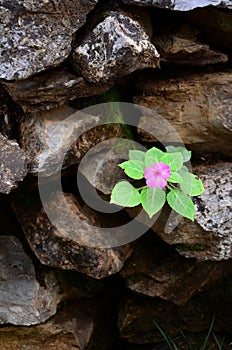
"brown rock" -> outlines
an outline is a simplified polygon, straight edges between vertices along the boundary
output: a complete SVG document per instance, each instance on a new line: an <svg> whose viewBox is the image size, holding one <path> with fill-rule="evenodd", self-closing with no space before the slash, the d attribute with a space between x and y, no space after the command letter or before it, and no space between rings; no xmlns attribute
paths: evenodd
<svg viewBox="0 0 232 350"><path fill-rule="evenodd" d="M113 218L110 216L107 223L107 215L99 214L88 208L79 204L74 196L70 194L65 194L65 199L67 206L65 206L62 193L54 192L53 185L50 181L44 188L40 188L40 192L47 198L42 197L44 209L38 202L36 198L32 199L29 193L28 203L23 204L19 197L14 204L14 208L18 219L21 224L27 239L32 249L39 259L43 264L61 268L62 269L78 271L98 279L108 276L120 271L129 255L132 253L132 248L129 244L116 248L111 248L110 244L111 242L110 233L103 235L99 232L98 227L102 227L104 222L109 227L122 225L122 219L120 215ZM45 209L49 214L49 219L45 212ZM22 197L26 198L25 192Z"/></svg>
<svg viewBox="0 0 232 350"><path fill-rule="evenodd" d="M158 297L166 301L172 302L177 305L184 305L195 295L199 293L228 276L232 275L232 267L230 261L217 263L213 262L199 262L194 259L186 259L182 257L172 248L161 242L153 236L148 239L139 242L132 256L129 258L120 274L125 280L128 287L135 292L152 297Z"/></svg>
<svg viewBox="0 0 232 350"><path fill-rule="evenodd" d="M3 83L9 93L16 102L23 108L24 112L35 112L47 110L58 107L69 101L77 98L98 95L106 91L112 87L113 83L94 84L88 82L83 78L74 74L67 69L59 68L43 72L27 79L13 82L5 82Z"/></svg>
<svg viewBox="0 0 232 350"><path fill-rule="evenodd" d="M111 124L99 125L101 122L100 116L90 115L87 111L83 113L67 105L62 106L47 112L38 112L31 114L24 115L21 119L20 124L20 143L27 156L28 166L29 173L37 173L38 171L46 176L54 174L62 167L66 168L71 165L79 163L84 154L88 151L95 145L111 137L116 137L121 135L121 126L118 124Z"/></svg>
<svg viewBox="0 0 232 350"><path fill-rule="evenodd" d="M16 141L12 140L9 140L0 133L0 147L1 151L0 156L0 192L8 194L11 190L17 187L17 182L22 181L26 174L26 164L25 160L26 158L24 152L20 148Z"/></svg>
<svg viewBox="0 0 232 350"><path fill-rule="evenodd" d="M50 320L43 324L32 327L2 327L0 330L0 348L6 350L15 350L27 348L39 350L72 350L76 349L85 350L87 347L89 342L92 337L95 326L96 306L93 302L85 299L73 300L73 303L66 303L65 308Z"/></svg>
<svg viewBox="0 0 232 350"><path fill-rule="evenodd" d="M160 115L171 125L178 134L186 146L199 153L208 152L208 153L219 152L229 155L232 149L231 136L232 127L231 123L229 99L232 94L231 72L220 72L222 73L202 74L194 74L173 79L161 79L151 76L141 78L141 81L137 83L137 95L134 99L134 103L150 108L150 113L142 111L143 114L138 125L140 137L148 142L152 142L157 141L157 136L161 142L168 143L177 142L174 138L174 134L164 127L163 119L155 118L155 123L152 116L153 114Z"/></svg>

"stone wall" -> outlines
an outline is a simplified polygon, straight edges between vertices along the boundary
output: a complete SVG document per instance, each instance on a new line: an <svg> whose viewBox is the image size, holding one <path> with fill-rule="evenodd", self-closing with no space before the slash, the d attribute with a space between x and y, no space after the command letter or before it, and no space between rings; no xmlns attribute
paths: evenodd
<svg viewBox="0 0 232 350"><path fill-rule="evenodd" d="M186 348L180 329L194 341L205 335L213 321L213 328L218 337L226 336L224 348L228 350L232 337L231 315L232 307L232 238L232 141L232 67L231 63L232 43L232 1L200 1L118 0L105 2L101 0L69 0L57 1L7 0L0 3L0 189L0 349L7 350L59 350L167 349L157 325L176 340L180 348ZM148 148L176 142L176 133L193 155L192 165L194 172L202 179L206 192L194 200L196 214L194 223L184 218L177 225L174 219L167 222L170 212L166 206L155 223L148 222L143 235L126 240L123 236L123 227L132 220L141 225L140 209L114 211L108 203L112 187L125 176L117 164L128 156L128 148L136 146ZM96 200L100 201L103 213L94 207ZM102 123L102 114L106 115L107 123ZM116 236L109 238L114 226ZM211 336L208 343L212 345L215 339ZM164 117L170 128L164 127ZM115 244L117 238L122 244Z"/></svg>

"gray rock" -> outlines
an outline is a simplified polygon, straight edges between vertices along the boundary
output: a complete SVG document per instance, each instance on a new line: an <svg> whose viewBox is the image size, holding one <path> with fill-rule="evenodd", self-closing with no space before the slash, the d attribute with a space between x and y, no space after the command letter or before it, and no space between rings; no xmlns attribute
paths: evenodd
<svg viewBox="0 0 232 350"><path fill-rule="evenodd" d="M118 124L110 125L100 125L100 117L81 112L67 105L64 105L46 112L36 112L31 114L27 114L22 117L20 123L20 145L27 155L28 169L29 173L44 173L44 176L49 176L56 173L61 167L64 169L71 165L79 163L84 154L95 145L100 142L111 137L116 137L120 135L122 127ZM98 126L97 129L93 126Z"/></svg>
<svg viewBox="0 0 232 350"><path fill-rule="evenodd" d="M112 87L113 83L93 84L88 82L83 78L74 74L66 69L59 68L40 73L30 78L13 82L3 82L3 83L11 97L23 108L24 112L35 112L47 110L58 107L71 100L78 98L96 95L98 95L106 91Z"/></svg>
<svg viewBox="0 0 232 350"><path fill-rule="evenodd" d="M132 5L147 6L154 6L164 8L181 11L187 11L200 7L205 7L210 5L214 6L225 7L231 9L232 9L232 4L231 0L224 1L218 0L193 0L189 1L177 0L124 0L122 1L126 4Z"/></svg>
<svg viewBox="0 0 232 350"><path fill-rule="evenodd" d="M134 100L135 103L149 108L151 112L145 113L142 109L143 114L138 125L138 131L142 140L149 142L157 141L157 136L161 142L175 142L173 134L164 127L162 119L155 118L155 125L152 114L160 115L166 119L174 128L186 146L199 154L208 153L218 153L230 155L232 150L231 135L232 130L231 115L231 108L229 101L232 95L231 72L219 72L221 73L201 74L187 74L174 78L167 78L161 79L151 75L142 77L137 83L137 91ZM151 130L150 134L147 130Z"/></svg>
<svg viewBox="0 0 232 350"><path fill-rule="evenodd" d="M1 291L0 298L0 324L10 323L16 325L30 325L42 323L56 313L56 309L59 298L59 292L57 282L55 278L52 274L46 275L44 287L37 281L34 268L30 258L26 255L18 238L11 236L0 236L0 258L1 262L0 267L0 287Z"/></svg>
<svg viewBox="0 0 232 350"><path fill-rule="evenodd" d="M52 183L44 184L43 192L46 193L46 199L43 199L43 206L36 204L36 197L32 199L27 204L25 200L25 207L20 199L16 200L13 205L18 219L21 224L27 239L32 249L39 259L43 264L67 270L74 270L95 278L100 279L116 273L121 270L126 260L132 252L132 246L128 244L117 248L102 248L100 247L104 245L104 238L97 228L106 224L108 227L121 225L123 221L120 215L113 218L96 212L82 204L81 206L73 194L64 194L66 204L64 205L62 194L53 190ZM46 214L45 209L49 214L49 219Z"/></svg>
<svg viewBox="0 0 232 350"><path fill-rule="evenodd" d="M74 34L85 22L87 13L95 6L98 0L88 0L84 2L79 0L67 0L60 2L55 2L51 0L36 1L28 0L15 0L14 2L6 1L2 2L0 8L0 17L5 20L0 23L0 41L1 45L0 58L0 78L8 80L19 79L24 79L45 69L59 65L68 56L71 51Z"/></svg>
<svg viewBox="0 0 232 350"><path fill-rule="evenodd" d="M0 192L7 194L13 189L17 187L17 182L23 180L27 173L26 168L26 157L23 151L19 146L17 142L13 140L9 140L0 133L0 150L1 148L0 157Z"/></svg>
<svg viewBox="0 0 232 350"><path fill-rule="evenodd" d="M80 46L75 48L72 57L72 62L75 69L85 78L91 82L99 82L113 80L118 77L128 74L136 70L151 67L156 68L159 64L159 55L155 48L151 43L148 36L139 24L130 17L119 12L113 12L96 26L92 32L87 36Z"/></svg>

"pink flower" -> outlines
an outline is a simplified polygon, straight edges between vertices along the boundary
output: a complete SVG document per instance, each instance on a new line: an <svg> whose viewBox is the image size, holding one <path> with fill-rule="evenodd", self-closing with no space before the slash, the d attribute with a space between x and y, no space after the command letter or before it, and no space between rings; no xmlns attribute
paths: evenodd
<svg viewBox="0 0 232 350"><path fill-rule="evenodd" d="M162 189L167 185L167 181L166 181L170 176L171 175L170 166L165 164L162 162L156 162L151 165L151 166L144 169L144 176L146 180L146 183L149 188L158 188Z"/></svg>

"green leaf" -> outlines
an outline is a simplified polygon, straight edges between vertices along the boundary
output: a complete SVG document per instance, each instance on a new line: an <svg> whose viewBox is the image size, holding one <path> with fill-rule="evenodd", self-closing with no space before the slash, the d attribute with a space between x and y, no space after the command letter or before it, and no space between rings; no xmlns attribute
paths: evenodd
<svg viewBox="0 0 232 350"><path fill-rule="evenodd" d="M160 159L167 153L165 153L157 148L155 147L153 147L146 152L145 157L145 165L146 167L150 167L153 163L160 162Z"/></svg>
<svg viewBox="0 0 232 350"><path fill-rule="evenodd" d="M167 152L171 153L180 152L181 152L183 157L183 161L186 162L191 159L191 154L192 152L187 150L185 147L180 146L174 147L176 146L167 146L166 148Z"/></svg>
<svg viewBox="0 0 232 350"><path fill-rule="evenodd" d="M126 181L122 181L118 183L117 183L113 189L111 196L110 204L111 203L116 204L120 206L127 207L132 207L136 206L141 203L140 202L140 195L137 189L130 184L130 183Z"/></svg>
<svg viewBox="0 0 232 350"><path fill-rule="evenodd" d="M183 182L183 180L181 176L176 172L171 172L171 176L166 180L169 182L175 183L179 183Z"/></svg>
<svg viewBox="0 0 232 350"><path fill-rule="evenodd" d="M193 174L189 172L186 172L181 175L181 176L183 180L181 184L180 182L180 187L183 192L188 195L192 196L196 196L201 195L204 191L204 187L202 182L200 179L196 179L196 175Z"/></svg>
<svg viewBox="0 0 232 350"><path fill-rule="evenodd" d="M182 168L183 164L183 158L182 153L178 152L174 153L168 153L163 156L160 160L162 162L170 166L171 173L172 172L176 172Z"/></svg>
<svg viewBox="0 0 232 350"><path fill-rule="evenodd" d="M184 193L182 191L173 189L167 195L167 200L170 207L178 213L187 218L193 221L194 221L194 211L195 213L194 205L191 199Z"/></svg>
<svg viewBox="0 0 232 350"><path fill-rule="evenodd" d="M166 194L165 191L158 188L154 188L154 189L146 187L142 191L140 195L141 199L141 203L143 207L144 210L146 211L150 218L155 214L162 208L165 203L166 198Z"/></svg>
<svg viewBox="0 0 232 350"><path fill-rule="evenodd" d="M128 176L134 179L142 179L144 175L144 163L140 161L136 160L128 160L130 161L126 161L118 165L125 171L125 172Z"/></svg>
<svg viewBox="0 0 232 350"><path fill-rule="evenodd" d="M144 163L145 161L145 152L138 150L130 150L129 152L129 156L130 160L136 160L140 161Z"/></svg>
<svg viewBox="0 0 232 350"><path fill-rule="evenodd" d="M179 175L181 175L186 172L189 172L189 169L185 166L183 165L182 167L178 172Z"/></svg>

